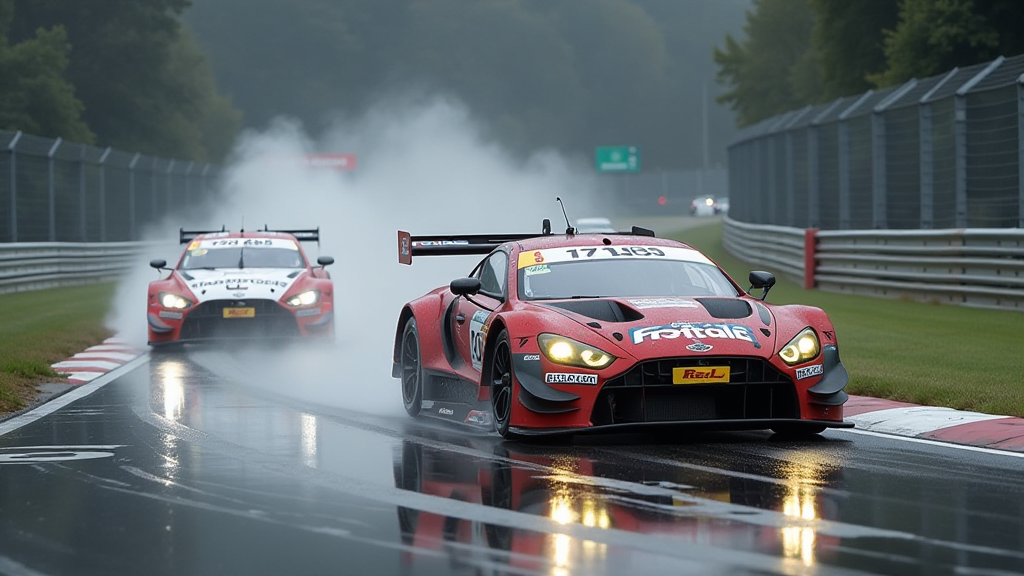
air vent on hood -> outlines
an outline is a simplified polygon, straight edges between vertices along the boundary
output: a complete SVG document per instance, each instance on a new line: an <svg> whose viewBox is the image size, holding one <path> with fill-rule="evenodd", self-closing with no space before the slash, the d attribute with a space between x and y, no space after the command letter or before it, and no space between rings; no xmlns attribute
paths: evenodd
<svg viewBox="0 0 1024 576"><path fill-rule="evenodd" d="M593 299L581 299L569 301L546 303L547 306L561 308L597 320L608 322L631 322L643 319L643 315L631 308L624 306L613 300Z"/></svg>
<svg viewBox="0 0 1024 576"><path fill-rule="evenodd" d="M696 300L702 305L712 317L719 319L732 319L745 318L751 315L752 311L750 305L745 301L739 299L721 298L697 298Z"/></svg>

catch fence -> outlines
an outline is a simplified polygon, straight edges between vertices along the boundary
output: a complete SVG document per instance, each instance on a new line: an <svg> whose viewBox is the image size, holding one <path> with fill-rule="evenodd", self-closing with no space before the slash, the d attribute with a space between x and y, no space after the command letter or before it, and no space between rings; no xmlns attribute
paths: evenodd
<svg viewBox="0 0 1024 576"><path fill-rule="evenodd" d="M729 148L730 217L739 222L828 230L984 228L1024 227L1024 55L952 70L945 74L781 114L742 130Z"/></svg>
<svg viewBox="0 0 1024 576"><path fill-rule="evenodd" d="M188 206L207 195L219 169L214 165L152 156L39 137L17 132L0 131L0 242L121 242L138 240L145 224L155 221L168 212Z"/></svg>

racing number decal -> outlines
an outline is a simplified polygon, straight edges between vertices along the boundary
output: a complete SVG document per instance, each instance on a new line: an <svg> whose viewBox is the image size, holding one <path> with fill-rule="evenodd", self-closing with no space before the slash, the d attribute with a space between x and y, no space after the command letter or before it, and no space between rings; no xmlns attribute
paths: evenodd
<svg viewBox="0 0 1024 576"><path fill-rule="evenodd" d="M471 361L474 369L481 370L484 350L484 346L488 327L487 324L491 313L481 310L474 313L470 323L470 329L469 340Z"/></svg>
<svg viewBox="0 0 1024 576"><path fill-rule="evenodd" d="M652 247L635 247L628 246L617 248L613 247L574 249L569 249L565 251L574 259L587 258L592 258L602 250L612 257L623 256L658 256L662 257L666 255L664 251L658 248ZM599 254L599 256L605 256L605 254Z"/></svg>

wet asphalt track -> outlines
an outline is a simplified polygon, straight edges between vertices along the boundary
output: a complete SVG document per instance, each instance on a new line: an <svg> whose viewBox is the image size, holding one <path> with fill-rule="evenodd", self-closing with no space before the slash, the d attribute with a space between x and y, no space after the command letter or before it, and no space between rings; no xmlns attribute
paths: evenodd
<svg viewBox="0 0 1024 576"><path fill-rule="evenodd" d="M671 574L1024 574L1024 458L838 431L811 441L785 441L765 433L703 434L684 439L649 436L588 437L570 446L528 446L429 420L381 417L299 403L259 391L221 373L209 353L183 353L138 360L97 391L31 423L0 436L0 574L294 575L307 574L548 574L666 575ZM392 386L398 404L397 382L383 380L373 385Z"/></svg>

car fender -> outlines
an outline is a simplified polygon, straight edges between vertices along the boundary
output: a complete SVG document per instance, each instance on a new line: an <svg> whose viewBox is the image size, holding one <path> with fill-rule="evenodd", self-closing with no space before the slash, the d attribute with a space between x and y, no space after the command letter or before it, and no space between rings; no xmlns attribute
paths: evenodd
<svg viewBox="0 0 1024 576"><path fill-rule="evenodd" d="M441 325L444 312L451 299L445 297L446 292L451 297L450 292L446 288L438 289L408 303L404 306L399 316L397 325L393 351L393 369L392 373L394 377L400 377L400 356L402 335L406 324L409 318L415 318L418 331L421 359L421 365L428 368L443 369L446 364L449 372L452 368L445 357L441 333Z"/></svg>

